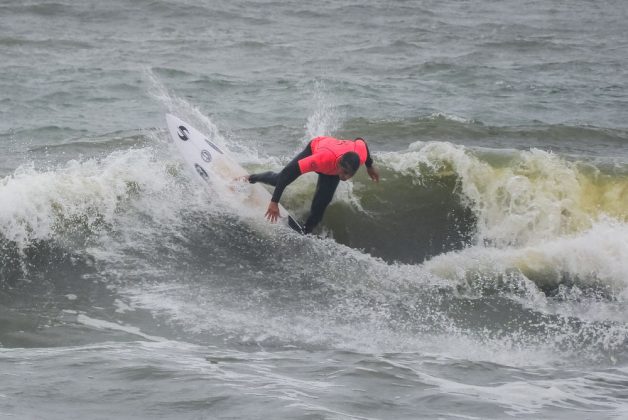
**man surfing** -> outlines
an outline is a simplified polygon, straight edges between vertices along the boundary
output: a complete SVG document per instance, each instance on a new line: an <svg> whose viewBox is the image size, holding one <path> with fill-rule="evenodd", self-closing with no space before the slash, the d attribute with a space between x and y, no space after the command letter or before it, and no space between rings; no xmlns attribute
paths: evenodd
<svg viewBox="0 0 628 420"><path fill-rule="evenodd" d="M340 180L345 181L351 178L357 171L360 165L364 164L370 178L375 182L379 182L379 171L374 167L367 144L361 137L354 140L342 140L331 137L322 136L314 138L280 173L270 172L252 174L246 178L251 183L261 182L276 187L266 213L266 217L273 223L279 218L279 202L285 188L301 175L310 172L316 172L318 176L317 184L311 207L310 214L304 226L304 232L309 235L322 219L323 215L333 196Z"/></svg>

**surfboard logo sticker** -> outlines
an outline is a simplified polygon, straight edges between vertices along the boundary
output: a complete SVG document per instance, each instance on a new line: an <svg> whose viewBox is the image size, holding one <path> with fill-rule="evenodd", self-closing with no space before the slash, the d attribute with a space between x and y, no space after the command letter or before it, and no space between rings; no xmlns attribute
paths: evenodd
<svg viewBox="0 0 628 420"><path fill-rule="evenodd" d="M181 125L177 128L179 129L177 133L178 137L182 140L185 141L189 140L189 132L188 130L185 126Z"/></svg>
<svg viewBox="0 0 628 420"><path fill-rule="evenodd" d="M204 180L208 181L209 177L206 171L198 164L194 164L195 168L197 172Z"/></svg>
<svg viewBox="0 0 628 420"><path fill-rule="evenodd" d="M215 150L221 154L224 154L215 144L207 139L204 139L207 144Z"/></svg>
<svg viewBox="0 0 628 420"><path fill-rule="evenodd" d="M210 163L212 159L211 153L208 150L204 149L201 152L201 156L204 161L208 163Z"/></svg>

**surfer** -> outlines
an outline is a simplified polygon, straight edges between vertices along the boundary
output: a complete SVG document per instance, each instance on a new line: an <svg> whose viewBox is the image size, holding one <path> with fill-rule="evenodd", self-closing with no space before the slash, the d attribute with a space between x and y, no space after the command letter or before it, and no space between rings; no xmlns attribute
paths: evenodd
<svg viewBox="0 0 628 420"><path fill-rule="evenodd" d="M358 170L360 165L364 164L370 178L375 182L379 182L379 171L374 167L367 144L361 137L354 140L341 140L331 137L315 137L293 160L278 173L270 171L251 175L246 178L251 183L261 182L275 187L271 201L266 212L266 217L272 222L276 222L279 216L279 202L285 188L301 175L310 172L317 172L318 180L309 215L304 226L304 233L311 233L322 219L326 208L331 201L340 180L345 181L351 178Z"/></svg>

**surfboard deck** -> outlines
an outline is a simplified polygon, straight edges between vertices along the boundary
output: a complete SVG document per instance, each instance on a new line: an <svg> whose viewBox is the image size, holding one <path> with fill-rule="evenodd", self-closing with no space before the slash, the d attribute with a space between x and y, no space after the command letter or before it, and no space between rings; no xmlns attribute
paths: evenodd
<svg viewBox="0 0 628 420"><path fill-rule="evenodd" d="M251 184L237 179L249 175L247 171L233 159L225 148L218 145L198 130L186 122L171 114L165 114L169 133L187 167L193 171L199 179L211 187L212 191L231 196L229 201L239 203L264 218L268 204L273 196L260 184ZM277 221L285 225L302 234L303 228L280 203L280 217Z"/></svg>

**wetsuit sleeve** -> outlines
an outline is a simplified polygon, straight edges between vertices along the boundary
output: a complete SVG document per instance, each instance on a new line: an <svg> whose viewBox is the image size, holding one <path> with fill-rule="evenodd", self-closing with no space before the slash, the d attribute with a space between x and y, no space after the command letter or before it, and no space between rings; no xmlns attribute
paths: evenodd
<svg viewBox="0 0 628 420"><path fill-rule="evenodd" d="M373 163L373 162L368 146L367 142L362 138L358 138L355 140L361 140L365 145L367 153L366 161L365 162L365 166L368 168L372 167Z"/></svg>
<svg viewBox="0 0 628 420"><path fill-rule="evenodd" d="M288 164L278 175L276 186L273 193L271 201L277 203L278 203L285 188L297 178L301 175L301 172L297 160L295 159Z"/></svg>

